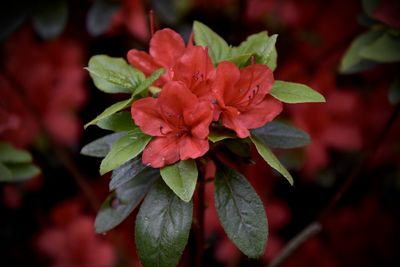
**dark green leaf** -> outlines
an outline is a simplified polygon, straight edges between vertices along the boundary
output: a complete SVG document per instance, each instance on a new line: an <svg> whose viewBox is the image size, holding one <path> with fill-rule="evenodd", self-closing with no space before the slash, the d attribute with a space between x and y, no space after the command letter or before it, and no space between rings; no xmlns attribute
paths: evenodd
<svg viewBox="0 0 400 267"><path fill-rule="evenodd" d="M0 162L9 163L27 163L32 161L32 158L29 152L19 149L15 148L11 145L7 143L0 143Z"/></svg>
<svg viewBox="0 0 400 267"><path fill-rule="evenodd" d="M0 162L0 182L8 182L12 181L12 175L11 171L7 168L7 166Z"/></svg>
<svg viewBox="0 0 400 267"><path fill-rule="evenodd" d="M143 171L146 167L146 166L142 164L142 162L141 158L136 158L128 161L112 172L111 180L109 186L109 191L113 190L129 181L134 178L137 174Z"/></svg>
<svg viewBox="0 0 400 267"><path fill-rule="evenodd" d="M398 78L397 76L391 84L389 90L389 99L390 103L394 105L400 103L400 75Z"/></svg>
<svg viewBox="0 0 400 267"><path fill-rule="evenodd" d="M13 164L15 163L11 164L7 164L7 167L10 171L12 175L12 181L24 181L34 177L40 174L40 169L31 163L21 163Z"/></svg>
<svg viewBox="0 0 400 267"><path fill-rule="evenodd" d="M87 29L90 35L94 36L98 36L104 33L109 27L112 21L112 17L119 7L118 2L111 0L96 0L89 9L88 14L86 19L86 23Z"/></svg>
<svg viewBox="0 0 400 267"><path fill-rule="evenodd" d="M107 108L99 115L94 119L85 125L84 128L86 128L91 125L98 124L96 123L112 115L117 112L122 110L128 107L132 104L133 100L133 98L129 98L131 99L124 100L116 103Z"/></svg>
<svg viewBox="0 0 400 267"><path fill-rule="evenodd" d="M325 102L325 98L321 94L307 86L303 84L275 80L270 94L277 99L285 103L296 103L317 102Z"/></svg>
<svg viewBox="0 0 400 267"><path fill-rule="evenodd" d="M113 114L97 122L97 126L101 128L106 130L110 130L116 132L123 131L127 131L134 130L136 127L131 116L130 112L120 112Z"/></svg>
<svg viewBox="0 0 400 267"><path fill-rule="evenodd" d="M121 185L108 197L102 205L96 217L95 224L96 233L103 233L112 229L123 221L138 205L154 182L159 176L158 170L149 168L144 170L137 175L133 177L128 182Z"/></svg>
<svg viewBox="0 0 400 267"><path fill-rule="evenodd" d="M387 63L400 61L400 36L396 36L387 32L381 36L373 42L366 46L361 49L360 52L361 57L365 58L365 59L374 61L379 62Z"/></svg>
<svg viewBox="0 0 400 267"><path fill-rule="evenodd" d="M42 38L47 40L56 38L61 34L65 27L67 23L68 15L68 6L66 0L46 0L44 1L40 1L36 4L34 12L32 19L34 29Z"/></svg>
<svg viewBox="0 0 400 267"><path fill-rule="evenodd" d="M242 252L251 258L257 258L263 255L268 235L267 220L262 202L257 194L244 176L239 173L220 164L217 167L217 171L215 179L215 189L214 194L216 207L220 221L224 229L228 236Z"/></svg>
<svg viewBox="0 0 400 267"><path fill-rule="evenodd" d="M283 148L287 149L301 147L308 145L311 141L309 136L306 132L283 123L273 121L268 123L264 126L258 129L252 130L252 135L255 136L261 140L268 146L272 148Z"/></svg>
<svg viewBox="0 0 400 267"><path fill-rule="evenodd" d="M224 39L222 38L208 27L205 25L197 21L195 21L193 25L194 38L196 45L200 45L208 48L209 54L214 64L216 64L229 56L229 50L230 48Z"/></svg>
<svg viewBox="0 0 400 267"><path fill-rule="evenodd" d="M160 171L161 176L166 184L170 187L174 193L184 201L188 203L191 199L195 189L198 176L198 172L196 162L192 159L187 160L182 160L175 164L164 167Z"/></svg>
<svg viewBox="0 0 400 267"><path fill-rule="evenodd" d="M117 132L119 133L114 133L103 137L91 142L83 147L80 153L87 156L98 157L102 158L106 156L110 151L111 150L111 146L119 139L123 136L127 134L127 132Z"/></svg>
<svg viewBox="0 0 400 267"><path fill-rule="evenodd" d="M224 145L233 153L242 157L250 157L251 155L251 148L248 140L246 139L229 139L224 141Z"/></svg>
<svg viewBox="0 0 400 267"><path fill-rule="evenodd" d="M133 93L136 88L145 80L144 74L138 70L135 69L131 66L122 58L116 58L110 57L106 55L94 55L89 61L87 69L92 77L93 81L97 88L107 93Z"/></svg>
<svg viewBox="0 0 400 267"><path fill-rule="evenodd" d="M3 5L0 11L0 41L4 40L15 31L20 27L25 20L27 16L27 6L20 2L12 1L8 1L7 4Z"/></svg>
<svg viewBox="0 0 400 267"><path fill-rule="evenodd" d="M382 35L382 31L373 30L360 35L355 39L353 40L350 46L343 57L341 61L340 67L339 69L341 73L349 74L363 71L375 65L373 62L362 57L360 54L361 49L365 47L374 41Z"/></svg>
<svg viewBox="0 0 400 267"><path fill-rule="evenodd" d="M274 169L283 175L288 181L292 186L294 184L293 179L289 172L286 169L280 162L270 149L259 138L255 136L251 136L251 140L254 144L255 145L258 152L267 163Z"/></svg>
<svg viewBox="0 0 400 267"><path fill-rule="evenodd" d="M370 16L371 16L374 10L379 3L379 0L362 0L362 5L364 12Z"/></svg>
<svg viewBox="0 0 400 267"><path fill-rule="evenodd" d="M138 255L143 265L147 267L157 266L162 267L176 266L187 242L192 222L192 202L184 202L169 189L161 179L152 188L146 197L137 216L135 230L135 238Z"/></svg>
<svg viewBox="0 0 400 267"><path fill-rule="evenodd" d="M113 144L112 144L110 152L107 155L102 161L100 167L100 174L102 175L106 173L119 167L126 162L134 158L140 154L148 143L150 141L151 137L142 133L139 129L135 129L137 130L130 131L124 136L119 139Z"/></svg>

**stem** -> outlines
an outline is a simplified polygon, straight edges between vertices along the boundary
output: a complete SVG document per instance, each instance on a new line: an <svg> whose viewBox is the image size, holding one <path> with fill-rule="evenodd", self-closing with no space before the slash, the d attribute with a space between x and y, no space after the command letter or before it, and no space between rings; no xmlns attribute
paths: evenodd
<svg viewBox="0 0 400 267"><path fill-rule="evenodd" d="M367 151L350 173L340 188L333 196L329 203L320 214L315 221L310 224L290 240L282 251L267 267L278 267L303 244L312 237L322 231L324 222L327 216L337 205L344 195L344 194L348 192L351 186L360 175L365 168L365 166L369 166L374 156L384 142L387 136L397 119L400 112L400 104L397 104L394 108L390 116L382 130L377 137L374 143Z"/></svg>
<svg viewBox="0 0 400 267"><path fill-rule="evenodd" d="M199 171L198 183L197 194L197 205L196 209L197 217L197 227L195 227L196 244L195 255L195 266L197 267L201 267L203 266L203 262L204 242L204 222L205 200L205 180L204 175L206 174L201 171Z"/></svg>

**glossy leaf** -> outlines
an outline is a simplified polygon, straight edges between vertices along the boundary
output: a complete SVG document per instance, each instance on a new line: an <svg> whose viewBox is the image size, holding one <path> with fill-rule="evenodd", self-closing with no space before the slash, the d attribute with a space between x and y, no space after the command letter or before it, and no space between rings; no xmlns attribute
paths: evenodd
<svg viewBox="0 0 400 267"><path fill-rule="evenodd" d="M165 69L163 68L161 68L155 71L140 84L136 89L134 93L134 95L138 95L142 93L156 81L165 71Z"/></svg>
<svg viewBox="0 0 400 267"><path fill-rule="evenodd" d="M274 169L284 176L288 181L292 186L294 182L292 176L280 162L278 159L268 147L267 145L262 142L259 138L255 136L251 136L251 140L254 144L255 145L258 152L267 163Z"/></svg>
<svg viewBox="0 0 400 267"><path fill-rule="evenodd" d="M111 115L97 122L97 126L103 129L112 131L116 132L123 131L128 131L133 130L137 127L134 123L132 118L130 112L119 112Z"/></svg>
<svg viewBox="0 0 400 267"><path fill-rule="evenodd" d="M368 60L385 63L395 62L400 61L400 36L395 36L388 32L387 32L381 36L376 40L367 46L360 50L360 55L364 58Z"/></svg>
<svg viewBox="0 0 400 267"><path fill-rule="evenodd" d="M135 238L137 251L142 264L147 267L156 266L164 267L177 265L187 242L192 222L192 202L184 202L169 189L161 179L154 184L150 191L145 198L136 219L135 232Z"/></svg>
<svg viewBox="0 0 400 267"><path fill-rule="evenodd" d="M96 0L89 9L86 20L86 26L88 31L90 35L94 36L98 36L106 32L110 26L114 13L118 10L119 6L118 7L118 2L111 0Z"/></svg>
<svg viewBox="0 0 400 267"><path fill-rule="evenodd" d="M0 162L0 182L8 182L12 181L12 175L11 171L7 168L7 166Z"/></svg>
<svg viewBox="0 0 400 267"><path fill-rule="evenodd" d="M129 181L134 178L137 174L142 172L146 167L146 166L142 164L142 162L141 158L136 158L131 160L130 160L125 163L118 168L115 169L112 173L111 180L109 184L109 191L113 190Z"/></svg>
<svg viewBox="0 0 400 267"><path fill-rule="evenodd" d="M99 115L94 119L85 125L84 128L86 128L91 125L98 124L96 123L126 108L130 107L133 101L133 98L129 98L131 99L124 100L116 103L107 108Z"/></svg>
<svg viewBox="0 0 400 267"><path fill-rule="evenodd" d="M339 69L341 73L349 74L363 71L370 68L370 67L375 65L373 62L362 57L360 54L361 49L365 47L374 41L382 35L381 31L373 30L360 35L355 39L353 40L350 46L343 57L341 61L340 67Z"/></svg>
<svg viewBox="0 0 400 267"><path fill-rule="evenodd" d="M35 6L32 18L33 27L38 34L44 39L53 39L59 36L63 31L67 23L68 17L68 5L66 0L49 0L45 1L39 1Z"/></svg>
<svg viewBox="0 0 400 267"><path fill-rule="evenodd" d="M325 98L321 94L307 86L303 84L288 82L276 80L271 90L270 94L277 99L285 103L297 103L318 102L325 102Z"/></svg>
<svg viewBox="0 0 400 267"><path fill-rule="evenodd" d="M233 153L242 157L251 157L251 148L247 139L239 139L235 138L237 139L230 139L226 140L223 142L226 147Z"/></svg>
<svg viewBox="0 0 400 267"><path fill-rule="evenodd" d="M7 143L0 143L0 162L9 163L27 163L32 161L32 157L31 157L30 153L24 150L18 149Z"/></svg>
<svg viewBox="0 0 400 267"><path fill-rule="evenodd" d="M137 175L133 177L127 182L117 187L115 191L104 201L96 217L95 224L95 229L97 233L103 233L112 229L125 220L128 216L139 204L146 194L153 183L159 176L158 170L149 168L144 170Z"/></svg>
<svg viewBox="0 0 400 267"><path fill-rule="evenodd" d="M252 130L252 135L255 136L264 142L268 147L275 148L282 148L286 149L302 147L307 145L311 142L310 137L307 133L301 130L283 123L279 122L272 121L260 128Z"/></svg>
<svg viewBox="0 0 400 267"><path fill-rule="evenodd" d="M225 40L207 26L202 23L195 21L193 25L194 38L196 45L200 45L206 47L208 47L208 51L211 58L214 64L216 64L229 56L229 51L230 47L228 45Z"/></svg>
<svg viewBox="0 0 400 267"><path fill-rule="evenodd" d="M267 220L264 208L261 200L255 191L243 175L234 170L222 165L218 165L215 180L215 189L214 193L215 203L219 219L224 229L228 236L242 252L251 258L258 258L264 254L268 233Z"/></svg>
<svg viewBox="0 0 400 267"><path fill-rule="evenodd" d="M101 158L106 156L110 151L111 150L111 146L119 139L123 136L127 134L127 132L117 132L119 133L115 133L107 135L96 140L88 144L83 147L80 153L87 156L97 157Z"/></svg>
<svg viewBox="0 0 400 267"><path fill-rule="evenodd" d="M182 160L177 163L173 165L166 166L160 170L160 174L164 181L176 195L186 202L189 202L192 198L195 189L198 176L198 172L196 162L191 159L187 160Z"/></svg>
<svg viewBox="0 0 400 267"><path fill-rule="evenodd" d="M126 162L134 158L140 154L148 143L150 141L151 137L142 133L139 129L130 131L124 136L117 140L111 147L110 151L101 163L100 168L100 174L102 175L106 173L119 167Z"/></svg>
<svg viewBox="0 0 400 267"><path fill-rule="evenodd" d="M97 88L107 93L133 93L135 89L140 83L144 81L145 77L143 73L135 69L131 66L122 58L116 58L110 57L106 55L94 55L89 61L88 67L86 68L89 72L90 76L92 77L93 81Z"/></svg>

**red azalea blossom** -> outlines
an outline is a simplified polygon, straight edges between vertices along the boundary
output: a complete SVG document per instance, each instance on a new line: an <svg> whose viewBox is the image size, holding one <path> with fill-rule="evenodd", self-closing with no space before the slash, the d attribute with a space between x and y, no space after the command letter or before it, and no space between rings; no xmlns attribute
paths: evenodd
<svg viewBox="0 0 400 267"><path fill-rule="evenodd" d="M209 146L207 138L209 131L209 126L212 120L212 104L206 101L200 101L187 87L184 83L174 81L166 84L157 99L150 97L144 98L137 101L133 104L131 109L132 117L136 123L144 133L156 137L147 146L143 153L142 159L145 164L149 164L156 169L176 162L180 160L192 159L197 158L205 154L208 150Z"/></svg>
<svg viewBox="0 0 400 267"><path fill-rule="evenodd" d="M272 72L269 68L264 65L258 64L253 64L239 70L236 65L230 62L221 62L216 70L215 76L212 86L212 90L216 98L218 104L215 119L221 116L222 125L235 131L240 138L244 138L250 135L249 129L257 128L262 126L276 117L282 110L282 103L267 94L271 90L274 79Z"/></svg>

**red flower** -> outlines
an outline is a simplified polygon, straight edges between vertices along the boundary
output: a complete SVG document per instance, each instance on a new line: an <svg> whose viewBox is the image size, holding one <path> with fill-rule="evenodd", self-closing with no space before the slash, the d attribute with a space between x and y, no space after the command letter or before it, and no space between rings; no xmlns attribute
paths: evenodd
<svg viewBox="0 0 400 267"><path fill-rule="evenodd" d="M163 84L171 79L168 75L168 72L175 64L180 57L184 54L185 50L185 45L183 40L179 34L174 31L170 29L166 28L167 29L160 30L155 33L150 42L149 54L140 50L132 49L128 52L127 56L129 63L141 71L148 76L156 70L163 67L168 71L159 79L159 83Z"/></svg>
<svg viewBox="0 0 400 267"><path fill-rule="evenodd" d="M235 131L240 138L248 137L250 134L248 129L258 128L275 118L282 110L282 103L267 94L271 90L274 79L272 72L269 68L264 65L258 64L254 64L239 70L232 62L221 62L216 70L215 77L212 86L212 90L216 98L217 103L215 119L221 117L222 125Z"/></svg>
<svg viewBox="0 0 400 267"><path fill-rule="evenodd" d="M185 160L191 158L197 158L205 154L208 150L209 146L207 138L209 132L208 128L212 120L212 107L211 103L204 101L200 101L187 87L184 83L174 81L166 84L157 99L150 97L144 98L137 101L132 105L131 114L135 122L144 133L156 137L147 146L143 153L142 159L145 164L149 164L155 168L159 168L174 163L179 160Z"/></svg>

